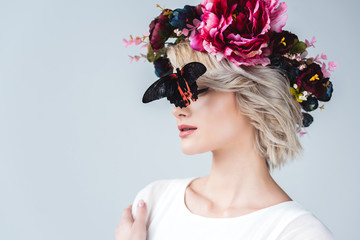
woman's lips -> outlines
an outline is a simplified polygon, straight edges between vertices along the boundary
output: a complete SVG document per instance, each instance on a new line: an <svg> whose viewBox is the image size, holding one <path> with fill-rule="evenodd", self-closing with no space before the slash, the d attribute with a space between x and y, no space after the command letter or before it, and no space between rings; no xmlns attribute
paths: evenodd
<svg viewBox="0 0 360 240"><path fill-rule="evenodd" d="M196 131L196 129L192 129L190 130L180 131L179 135L180 137L184 137L189 135L195 131Z"/></svg>
<svg viewBox="0 0 360 240"><path fill-rule="evenodd" d="M187 125L179 125L178 128L180 131L179 135L180 137L184 137L189 135L195 131L196 131L197 128L193 126Z"/></svg>

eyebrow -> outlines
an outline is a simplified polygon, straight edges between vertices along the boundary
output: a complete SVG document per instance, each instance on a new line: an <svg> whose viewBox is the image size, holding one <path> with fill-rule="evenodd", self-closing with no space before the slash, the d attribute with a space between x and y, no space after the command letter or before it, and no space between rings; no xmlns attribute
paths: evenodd
<svg viewBox="0 0 360 240"><path fill-rule="evenodd" d="M210 88L207 88L209 87L198 90L198 94L199 94L208 90Z"/></svg>

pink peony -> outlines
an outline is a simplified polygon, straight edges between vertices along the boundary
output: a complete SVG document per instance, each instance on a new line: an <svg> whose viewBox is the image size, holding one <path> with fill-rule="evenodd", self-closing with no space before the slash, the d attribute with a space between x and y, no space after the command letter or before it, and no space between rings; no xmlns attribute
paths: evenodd
<svg viewBox="0 0 360 240"><path fill-rule="evenodd" d="M287 16L283 15L287 8L284 2L279 5L279 0L202 0L203 21L196 34L190 38L192 48L199 51L206 51L215 56L219 60L226 58L237 65L255 65L260 64L264 66L270 64L270 60L262 54L262 50L266 47L269 40L269 32L281 32L287 20Z"/></svg>

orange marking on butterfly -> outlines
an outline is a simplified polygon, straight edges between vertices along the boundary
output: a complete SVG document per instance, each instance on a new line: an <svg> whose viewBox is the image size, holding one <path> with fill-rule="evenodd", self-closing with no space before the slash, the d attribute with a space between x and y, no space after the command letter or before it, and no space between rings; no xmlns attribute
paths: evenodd
<svg viewBox="0 0 360 240"><path fill-rule="evenodd" d="M179 82L177 82L178 88L179 91L182 97L182 98L185 102L185 106L188 106L190 103L189 98L192 98L193 95L186 80L185 79L186 88L187 88L185 92L184 93L179 84Z"/></svg>

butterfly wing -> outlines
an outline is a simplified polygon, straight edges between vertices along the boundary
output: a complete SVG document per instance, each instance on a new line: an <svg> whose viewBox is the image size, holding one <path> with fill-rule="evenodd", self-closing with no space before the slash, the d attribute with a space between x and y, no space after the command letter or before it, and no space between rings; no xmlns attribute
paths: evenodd
<svg viewBox="0 0 360 240"><path fill-rule="evenodd" d="M165 97L173 104L178 107L185 107L190 104L190 96L184 95L189 93L189 90L192 94L192 99L194 102L197 98L197 87L196 80L202 75L206 72L206 67L202 64L198 62L193 62L185 65L181 71L178 70L177 73L170 74L166 76L161 78L155 82L148 88L144 94L142 101L143 103L147 103Z"/></svg>
<svg viewBox="0 0 360 240"><path fill-rule="evenodd" d="M173 76L170 76L170 77L167 83L168 83L167 86L166 96L169 101L176 106L185 107L184 102L181 95L179 91L179 78L181 78L182 77L177 74L173 74Z"/></svg>
<svg viewBox="0 0 360 240"><path fill-rule="evenodd" d="M189 102L191 98L195 102L198 98L198 87L196 83L196 81L199 77L205 73L207 69L206 68L202 63L196 62L192 62L187 64L182 68L180 77L181 79L179 82L183 92L186 92L186 96L182 96L183 98L184 105L182 106L186 106L191 103Z"/></svg>
<svg viewBox="0 0 360 240"><path fill-rule="evenodd" d="M175 85L174 83L176 83L177 75L175 74L170 74L166 76L161 78L153 83L146 91L143 96L142 103L146 103L166 97L169 98L168 96L173 94Z"/></svg>
<svg viewBox="0 0 360 240"><path fill-rule="evenodd" d="M206 66L199 62L192 62L187 64L182 68L181 73L182 77L187 81L189 85L191 85L202 75L207 71Z"/></svg>

